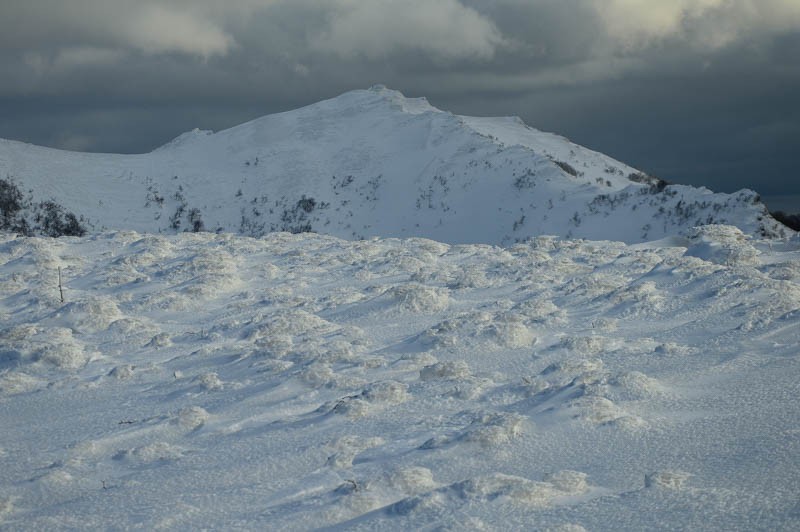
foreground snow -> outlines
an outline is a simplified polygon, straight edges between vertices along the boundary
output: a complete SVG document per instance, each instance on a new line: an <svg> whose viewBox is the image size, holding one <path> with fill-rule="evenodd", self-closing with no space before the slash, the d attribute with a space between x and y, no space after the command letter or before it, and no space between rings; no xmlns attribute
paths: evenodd
<svg viewBox="0 0 800 532"><path fill-rule="evenodd" d="M795 244L750 242L735 228L709 225L687 240L637 245L542 238L506 249L477 245L451 246L423 239L350 242L319 235L270 234L260 239L207 234L161 237L120 231L87 238L4 239L0 252L0 527L11 529L106 528L310 529L314 527L444 529L796 529L800 524L797 501L800 490L800 285L800 252ZM59 301L57 269L63 271L65 303Z"/></svg>

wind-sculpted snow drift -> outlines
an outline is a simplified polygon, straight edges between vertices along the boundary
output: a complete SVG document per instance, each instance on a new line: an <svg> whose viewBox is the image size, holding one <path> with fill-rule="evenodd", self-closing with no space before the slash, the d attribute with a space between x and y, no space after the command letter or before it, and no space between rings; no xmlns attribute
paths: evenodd
<svg viewBox="0 0 800 532"><path fill-rule="evenodd" d="M508 245L539 235L641 242L681 233L704 224L733 224L749 235L778 237L794 233L772 219L754 192L746 190L733 194L716 194L704 188L669 185L610 158L574 144L561 137L532 129L517 118L479 118L454 115L434 108L423 99L411 99L383 87L350 92L299 110L267 116L221 132L193 131L146 155L125 155L73 153L0 140L0 177L32 197L31 203L52 201L78 217L86 230L120 229L145 232L222 231L258 236L271 231L317 232L349 239L420 236L445 242ZM21 213L34 233L51 234L36 228L35 213Z"/></svg>
<svg viewBox="0 0 800 532"><path fill-rule="evenodd" d="M448 245L424 239L348 241L324 235L273 233L258 239L206 233L159 236L120 232L56 239L3 237L0 243L0 527L4 529L248 529L303 530L331 526L343 529L612 530L674 529L769 530L797 528L799 483L800 255L798 243L750 240L738 228L716 225L698 229L675 247L539 238L503 249L484 245ZM63 275L64 303L59 298L57 268Z"/></svg>

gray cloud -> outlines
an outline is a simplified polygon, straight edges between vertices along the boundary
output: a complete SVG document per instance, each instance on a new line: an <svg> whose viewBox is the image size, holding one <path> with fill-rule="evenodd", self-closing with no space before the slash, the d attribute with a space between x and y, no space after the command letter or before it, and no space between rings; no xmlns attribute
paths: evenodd
<svg viewBox="0 0 800 532"><path fill-rule="evenodd" d="M132 152L149 150L192 127L219 129L271 112L282 111L381 81L412 96L425 95L438 107L465 114L517 114L535 127L567 134L574 140L673 180L728 190L748 186L769 195L800 194L793 158L800 150L800 119L796 97L800 84L800 4L795 0L576 0L191 0L70 0L4 0L0 12L0 136L71 149Z"/></svg>
<svg viewBox="0 0 800 532"><path fill-rule="evenodd" d="M68 50L72 48L102 50L137 51L148 54L175 52L197 55L203 57L227 54L235 40L211 17L204 14L202 8L186 9L191 5L180 2L136 2L89 0L72 0L68 2L41 0L30 2L17 2L12 0L3 4L3 48L26 50L28 54L35 54L43 49Z"/></svg>
<svg viewBox="0 0 800 532"><path fill-rule="evenodd" d="M322 53L332 52L344 58L355 58L382 59L407 50L417 50L426 52L438 59L444 60L465 58L490 59L494 56L497 46L504 44L499 32L492 22L472 8L466 7L456 0L440 0L436 2L425 0L376 0L369 2L350 0L335 0L327 3L332 7L332 15L321 32L310 39L312 50Z"/></svg>

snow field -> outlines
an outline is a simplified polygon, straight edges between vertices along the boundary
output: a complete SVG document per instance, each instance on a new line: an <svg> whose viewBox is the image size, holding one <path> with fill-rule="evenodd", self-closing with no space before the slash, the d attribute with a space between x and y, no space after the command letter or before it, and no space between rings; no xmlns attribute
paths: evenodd
<svg viewBox="0 0 800 532"><path fill-rule="evenodd" d="M116 231L83 238L5 238L0 243L0 471L0 527L11 529L125 528L364 529L502 529L585 530L630 528L789 529L797 524L796 495L800 490L797 429L800 338L800 250L748 239L736 228L712 225L672 246L539 238L504 249L481 245L447 245L424 239L347 241L321 235L276 233L257 239L210 233L158 236ZM57 268L62 268L65 302L58 297Z"/></svg>

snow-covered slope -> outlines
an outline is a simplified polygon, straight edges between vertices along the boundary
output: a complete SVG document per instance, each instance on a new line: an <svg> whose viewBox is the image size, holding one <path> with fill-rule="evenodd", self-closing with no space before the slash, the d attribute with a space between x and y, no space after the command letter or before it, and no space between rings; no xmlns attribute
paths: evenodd
<svg viewBox="0 0 800 532"><path fill-rule="evenodd" d="M58 239L1 237L0 243L0 526L3 530L112 529L308 530L328 526L351 530L797 530L800 486L800 253L797 242L754 242L733 227L707 226L671 246L540 239L506 248L477 245L451 246L424 239L347 241L324 235L274 233L258 239L206 233L163 236L122 232ZM63 272L64 302L57 287L59 266Z"/></svg>
<svg viewBox="0 0 800 532"><path fill-rule="evenodd" d="M782 229L750 190L728 195L686 186L666 186L613 159L573 144L562 137L534 130L515 118L479 118L458 116L433 108L423 99L411 99L381 86L349 93L294 111L272 115L220 132L192 131L146 155L116 155L67 152L0 140L0 177L10 178L36 202L52 199L86 220L89 230L122 229L156 233L199 229L228 231L257 236L271 231L313 231L351 239L379 236L420 236L451 243L483 243L507 245L540 234L639 242L676 234L705 223L731 223L751 235L781 236Z"/></svg>

